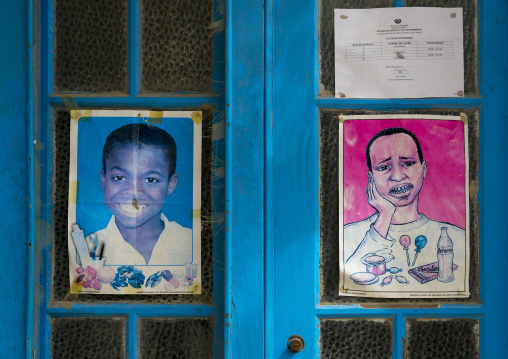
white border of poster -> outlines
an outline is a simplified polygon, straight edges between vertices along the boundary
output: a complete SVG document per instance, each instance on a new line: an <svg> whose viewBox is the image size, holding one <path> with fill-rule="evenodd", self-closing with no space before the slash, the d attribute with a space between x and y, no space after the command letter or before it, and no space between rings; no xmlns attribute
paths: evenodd
<svg viewBox="0 0 508 359"><path fill-rule="evenodd" d="M201 294L201 173L202 151L202 111L97 110L89 111L73 110L71 114L68 226L69 269L70 293L105 294Z"/></svg>

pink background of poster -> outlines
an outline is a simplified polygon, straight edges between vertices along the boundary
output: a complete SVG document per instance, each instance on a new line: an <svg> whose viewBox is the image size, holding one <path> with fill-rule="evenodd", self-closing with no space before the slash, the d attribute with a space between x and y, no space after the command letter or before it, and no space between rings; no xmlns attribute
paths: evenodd
<svg viewBox="0 0 508 359"><path fill-rule="evenodd" d="M368 170L366 162L365 153L368 142L377 132L390 127L402 127L414 133L419 140L422 147L423 156L427 163L428 173L419 196L419 211L431 219L456 225L465 229L466 214L465 199L465 181L464 125L461 121L439 120L391 119L374 120L348 120L344 122L344 220L345 224L365 219L376 212L368 203L366 196L367 176Z"/></svg>

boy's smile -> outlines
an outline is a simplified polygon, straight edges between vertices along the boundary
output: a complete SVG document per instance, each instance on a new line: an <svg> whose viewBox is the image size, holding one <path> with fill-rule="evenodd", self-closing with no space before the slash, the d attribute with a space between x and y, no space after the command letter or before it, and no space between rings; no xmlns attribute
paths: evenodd
<svg viewBox="0 0 508 359"><path fill-rule="evenodd" d="M146 145L140 146L130 145L116 145L106 159L106 173L101 169L101 182L104 192L104 199L107 206L115 217L118 227L122 226L126 228L136 228L146 224L160 225L161 218L160 213L167 195L173 193L177 183L178 174L176 174L169 178L170 164L168 159L164 152L152 146Z"/></svg>

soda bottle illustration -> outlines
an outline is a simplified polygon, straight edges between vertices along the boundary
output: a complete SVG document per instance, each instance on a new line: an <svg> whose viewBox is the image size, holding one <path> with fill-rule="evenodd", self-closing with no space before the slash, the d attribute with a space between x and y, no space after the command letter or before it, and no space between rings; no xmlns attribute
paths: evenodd
<svg viewBox="0 0 508 359"><path fill-rule="evenodd" d="M453 244L447 232L447 227L441 227L441 234L437 246L437 253L439 272L438 277L438 281L443 282L450 282L454 280L453 267L453 260L454 256L453 249Z"/></svg>

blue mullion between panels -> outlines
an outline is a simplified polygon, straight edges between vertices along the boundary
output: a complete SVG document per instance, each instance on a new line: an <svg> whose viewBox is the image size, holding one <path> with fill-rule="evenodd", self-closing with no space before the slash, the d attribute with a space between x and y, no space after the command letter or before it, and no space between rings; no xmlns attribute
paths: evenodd
<svg viewBox="0 0 508 359"><path fill-rule="evenodd" d="M160 316L169 317L188 317L192 316L199 317L210 317L216 315L216 308L208 305L180 304L170 304L172 305L161 304L153 305L132 303L134 304L116 303L114 304L75 304L69 309L58 307L53 307L47 308L47 312L53 316L60 315L66 316L71 315L125 315L132 313L140 317L156 317Z"/></svg>
<svg viewBox="0 0 508 359"><path fill-rule="evenodd" d="M273 163L274 153L274 135L273 131L274 111L274 104L273 79L274 71L273 67L274 41L274 5L273 1L265 1L264 42L264 68L265 72L264 85L264 160L265 164L264 187L264 263L265 261L264 271L264 358L271 359L275 357L274 350L274 310L275 284L274 261L275 256L274 249L274 202L275 198L274 187L274 167Z"/></svg>
<svg viewBox="0 0 508 359"><path fill-rule="evenodd" d="M405 5L405 0L393 0L392 5L394 7L404 7Z"/></svg>
<svg viewBox="0 0 508 359"><path fill-rule="evenodd" d="M195 108L206 104L217 105L219 99L215 97L189 97L185 96L165 97L141 97L139 96L135 98L127 97L73 97L78 107L90 107L127 108L183 108L190 107ZM64 105L61 97L53 96L48 99L50 105L63 107Z"/></svg>
<svg viewBox="0 0 508 359"><path fill-rule="evenodd" d="M129 89L129 93L130 97L135 97L140 93L141 79L141 36L140 13L140 0L128 0L128 67Z"/></svg>
<svg viewBox="0 0 508 359"><path fill-rule="evenodd" d="M488 22L484 20L484 8L483 1L479 1L477 6L478 16L478 32L477 34L478 50L477 80L479 93L486 96L487 101L489 92L486 84L489 72L485 67L483 59L489 58L488 54L485 54L487 47L492 47L489 35L484 35L488 33ZM480 303L485 303L486 283L487 276L485 274L486 261L484 260L485 256L485 231L480 229L479 244L479 260L480 264L479 273L479 287ZM486 198L483 187L486 179L484 175L485 174L484 165L480 162L478 178L480 185L478 192L478 201L480 210L479 221L479 229L485 228L488 221L484 215L485 201ZM479 148L479 159L485 159L486 147L485 140L486 136L485 131L485 123L486 114L484 108L480 113ZM485 347L480 343L480 353L483 353ZM481 328L479 333L483 333L485 327ZM499 47L498 43L493 47ZM504 52L506 55L506 47Z"/></svg>
<svg viewBox="0 0 508 359"><path fill-rule="evenodd" d="M314 71L313 75L314 79L314 97L319 99L320 73L320 65L319 50L320 46L319 37L320 26L319 22L321 2L317 2L314 11L314 37L313 41L315 50L314 53ZM315 300L314 307L318 309L320 300L320 282L319 278L321 278L320 257L321 248L320 247L320 231L318 231L318 235L315 240L314 249L314 277L319 279L314 281L314 296ZM314 153L320 154L319 147L320 138L319 131L319 124L318 126L318 133L313 144L314 149ZM318 161L314 161L313 173L320 174L320 158ZM319 228L321 219L319 214L320 206L317 206L313 215L317 219ZM319 118L319 111L318 107L315 107L313 117L318 124L320 123ZM320 338L319 327L319 318L316 318L317 323L315 333L316 338ZM320 178L316 183L317 188L313 189L318 193L320 193ZM317 345L315 352L319 356L319 345Z"/></svg>
<svg viewBox="0 0 508 359"><path fill-rule="evenodd" d="M406 338L406 327L405 316L401 313L397 313L394 319L393 326L393 342L392 347L393 349L392 354L392 358L395 359L401 358L405 358L404 347L404 342Z"/></svg>
<svg viewBox="0 0 508 359"><path fill-rule="evenodd" d="M314 278L319 278L314 281L314 287L315 309L320 308L320 301L321 297L320 288L321 268L320 264L321 260L321 247L320 242L321 240L320 231L318 231L315 238L314 251ZM320 130L318 124L318 133L314 141L313 146L313 152L319 154L320 152ZM321 223L320 210L320 206L316 206L314 209L314 218L318 218L318 225L320 229ZM313 173L318 174L320 173L320 159L313 162ZM319 125L320 122L319 119L319 108L315 106L313 117ZM321 180L319 178L315 184L316 188L314 190L318 193L320 193L320 184ZM319 328L316 331L316 338L319 338ZM316 81L319 79L317 77Z"/></svg>
<svg viewBox="0 0 508 359"><path fill-rule="evenodd" d="M52 193L54 184L52 180L54 177L54 143L53 136L54 132L53 113L52 107L48 105L47 101L42 101L41 112L41 124L45 124L44 131L45 137L41 140L45 143L45 147L47 154L45 163L41 164L41 173L40 188L47 187L46 195L41 198L41 207L44 207L46 212L44 218L40 218L41 223L45 223L50 229L54 228L53 217L53 202ZM52 268L53 246L51 234L46 244L40 254L43 258L42 262L44 277L43 289L45 294L44 299L44 311L52 300Z"/></svg>
<svg viewBox="0 0 508 359"><path fill-rule="evenodd" d="M126 334L127 332L126 345L127 352L126 358L131 359L137 359L139 355L139 349L138 342L139 344L138 325L138 319L136 313L129 313L127 319L127 327Z"/></svg>
<svg viewBox="0 0 508 359"><path fill-rule="evenodd" d="M213 233L214 237L213 246L213 278L214 288L213 299L216 308L214 330L214 358L223 358L225 347L224 329L225 319L225 298L224 294L225 252L224 244L225 238L225 224L220 218L225 214L225 176L215 175L225 168L225 146L224 133L217 132L225 129L225 51L225 20L224 1L214 0L214 66L211 79L216 97L210 103L216 104L216 110L214 116L212 136L213 142L213 195L213 210L214 220Z"/></svg>
<svg viewBox="0 0 508 359"><path fill-rule="evenodd" d="M486 330L485 328L486 316L482 316L479 320L479 324L480 328L479 333L479 342L480 358L486 358L485 350L486 346L485 347L486 337Z"/></svg>
<svg viewBox="0 0 508 359"><path fill-rule="evenodd" d="M462 98L458 99L452 98L440 98L418 99L349 99L345 100L341 99L336 99L332 97L318 97L315 101L316 105L322 108L351 108L374 109L387 109L392 110L404 108L414 108L416 112L418 108L466 108L481 107L484 102L482 98Z"/></svg>
<svg viewBox="0 0 508 359"><path fill-rule="evenodd" d="M485 312L484 307L480 305L472 306L465 306L459 307L452 305L446 308L441 307L437 308L424 308L420 309L416 308L406 308L402 309L386 308L365 309L360 307L358 304L354 306L329 306L317 308L315 312L317 316L321 318L336 317L389 317L395 315L402 315L407 317L444 318L464 318L479 317L483 316Z"/></svg>
<svg viewBox="0 0 508 359"><path fill-rule="evenodd" d="M49 0L45 1L42 1L43 6L41 14L43 18L42 27L44 33L42 45L43 54L42 59L42 98L44 99L49 94L53 93L54 81L55 74L54 71L54 55L55 33L55 0ZM47 19L47 23L43 20ZM47 4L47 10L45 7Z"/></svg>
<svg viewBox="0 0 508 359"><path fill-rule="evenodd" d="M40 118L40 122L41 126L40 130L41 138L36 139L44 146L43 150L38 152L39 156L36 165L39 169L40 173L40 178L37 183L40 192L40 196L37 210L39 211L37 220L39 224L37 239L36 263L40 263L40 281L33 291L38 291L40 295L38 299L39 303L38 314L38 324L40 336L39 345L35 347L35 352L39 354L37 357L50 357L51 323L51 319L46 309L52 298L52 237L49 229L53 227L53 205L51 193L52 189L53 167L53 124L50 120L52 117L52 109L48 106L47 101L41 101ZM41 90L44 91L44 85Z"/></svg>
<svg viewBox="0 0 508 359"><path fill-rule="evenodd" d="M319 98L320 88L320 77L321 73L320 66L321 65L320 58L320 43L319 39L320 25L319 19L321 8L321 1L316 1L314 11L314 27L313 25L314 31L313 46L315 50L314 53L314 58L313 65L314 71L313 75L314 79L313 83L314 85L314 97Z"/></svg>
<svg viewBox="0 0 508 359"><path fill-rule="evenodd" d="M314 302L315 309L319 308L319 303L321 295L320 290L320 280L321 276L320 259L321 252L320 239L321 241L320 230L317 230L315 234L314 243ZM316 322L313 341L316 345L314 352L318 356L320 356L320 331L319 327L320 317L316 316ZM312 144L313 148L313 153L320 154L320 131L318 125L317 133ZM320 229L320 206L315 206L313 215L317 220L318 224L317 225ZM312 169L313 173L318 174L320 173L320 159L312 163L313 168ZM315 106L314 111L313 118L316 119L316 123L320 124L319 117L319 109ZM315 189L314 188L315 193L320 193L320 178L314 183ZM316 76L315 82L319 80L319 75Z"/></svg>
<svg viewBox="0 0 508 359"><path fill-rule="evenodd" d="M29 358L35 358L39 357L44 358L51 358L51 331L52 327L51 322L51 317L49 314L45 314L44 317L44 322L47 323L43 328L45 335L44 341L42 343L41 348L42 352L37 356L37 355Z"/></svg>

